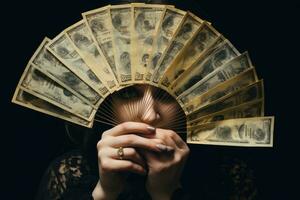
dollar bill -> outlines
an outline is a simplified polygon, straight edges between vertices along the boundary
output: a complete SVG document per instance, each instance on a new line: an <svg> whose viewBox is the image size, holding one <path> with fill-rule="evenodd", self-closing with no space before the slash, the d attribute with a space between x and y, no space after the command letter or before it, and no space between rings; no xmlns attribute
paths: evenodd
<svg viewBox="0 0 300 200"><path fill-rule="evenodd" d="M181 106L183 107L186 114L189 114L215 101L220 98L235 91L251 84L257 81L258 81L258 79L254 68L250 68L244 72L222 83L221 83L200 95L190 100L187 104Z"/></svg>
<svg viewBox="0 0 300 200"><path fill-rule="evenodd" d="M81 100L65 88L60 85L48 77L39 70L31 63L29 63L26 68L20 82L18 86L23 90L29 92L29 91L33 92L36 96L57 106L69 112L86 120L90 121L93 119L96 112L94 108Z"/></svg>
<svg viewBox="0 0 300 200"><path fill-rule="evenodd" d="M135 82L143 82L147 68L148 68L148 63L149 59L156 30L158 29L163 12L164 12L165 6L161 5L139 5L133 4L133 26L131 42L132 42L132 46L131 50L132 54L132 76Z"/></svg>
<svg viewBox="0 0 300 200"><path fill-rule="evenodd" d="M180 103L184 105L186 104L194 98L200 95L209 90L215 86L241 73L248 69L253 67L249 56L247 52L246 52L241 55L234 58L233 59L206 76L201 80L178 96L177 99Z"/></svg>
<svg viewBox="0 0 300 200"><path fill-rule="evenodd" d="M132 74L131 65L132 65L131 58L131 41L132 11L130 3L125 5L116 5L110 7L110 12L112 24L112 37L115 62L116 67L118 76L119 83L122 85L130 83L132 80L131 72Z"/></svg>
<svg viewBox="0 0 300 200"><path fill-rule="evenodd" d="M233 119L214 122L201 125L188 129L187 143L201 144L212 145L237 146L242 147L273 147L274 117L256 117L254 118L249 118Z"/></svg>
<svg viewBox="0 0 300 200"><path fill-rule="evenodd" d="M34 96L34 95L19 88L17 88L13 97L12 102L14 103L28 108L45 114L65 120L79 125L91 128L93 125L93 121L88 121L78 117L75 115L62 109L61 108L50 103L38 97Z"/></svg>
<svg viewBox="0 0 300 200"><path fill-rule="evenodd" d="M181 25L176 32L173 39L171 40L170 44L167 48L164 53L159 60L155 71L153 75L152 81L157 84L162 76L166 69L177 56L184 47L200 27L203 21L199 18L192 14L192 13L188 12Z"/></svg>
<svg viewBox="0 0 300 200"><path fill-rule="evenodd" d="M175 58L165 72L160 82L159 81L159 85L163 87L168 88L171 84L176 79L190 66L210 48L216 41L220 35L213 27L206 22L203 22L200 28L199 29L189 42L185 45L181 52Z"/></svg>
<svg viewBox="0 0 300 200"><path fill-rule="evenodd" d="M69 39L65 33L64 31L57 36L50 42L48 43L46 47L48 51L52 53L55 57L67 67L75 74L87 84L100 94L102 97L106 97L109 93L109 90L95 74L80 56L74 47L71 40Z"/></svg>
<svg viewBox="0 0 300 200"><path fill-rule="evenodd" d="M82 13L83 18L86 22L88 24L88 28L92 34L92 38L96 41L106 59L116 78L118 79L117 69L116 68L114 56L114 51L112 35L112 26L110 12L110 5L101 8Z"/></svg>
<svg viewBox="0 0 300 200"><path fill-rule="evenodd" d="M261 81L256 82L238 90L219 99L206 106L199 109L188 115L187 118L189 121L192 120L214 113L239 105L243 103L249 102L258 99L264 98L263 83L262 79Z"/></svg>
<svg viewBox="0 0 300 200"><path fill-rule="evenodd" d="M165 11L162 16L162 18L160 22L158 30L157 30L155 39L154 39L152 51L150 55L148 68L146 74L145 81L148 82L152 79L153 74L156 68L158 62L161 56L164 52L168 46L176 31L183 21L184 18L187 13L178 9L170 7L167 7Z"/></svg>
<svg viewBox="0 0 300 200"><path fill-rule="evenodd" d="M118 87L118 82L104 55L102 51L95 41L94 41L86 23L83 19L79 21L65 30L67 36L72 42L76 50L90 68L94 71L98 78L102 80L105 85L112 91Z"/></svg>
<svg viewBox="0 0 300 200"><path fill-rule="evenodd" d="M51 39L45 38L40 45L32 57L29 62L33 64L41 71L56 82L66 88L78 97L85 102L94 106L95 108L99 106L103 100L101 96L89 86L80 79L71 71L49 52L45 47L50 41Z"/></svg>
<svg viewBox="0 0 300 200"><path fill-rule="evenodd" d="M226 110L211 114L188 122L188 126L194 126L206 123L223 120L230 119L242 118L246 118L264 116L264 99L258 99L260 100L256 100L243 104L227 109Z"/></svg>
<svg viewBox="0 0 300 200"><path fill-rule="evenodd" d="M225 40L225 41L218 45L215 50L210 53L210 55L204 56L206 57L198 61L191 66L189 70L185 71L176 81L173 86L172 84L172 91L173 89L175 95L178 96L182 94L185 91L201 80L216 69L218 68L240 54L231 43L227 40Z"/></svg>

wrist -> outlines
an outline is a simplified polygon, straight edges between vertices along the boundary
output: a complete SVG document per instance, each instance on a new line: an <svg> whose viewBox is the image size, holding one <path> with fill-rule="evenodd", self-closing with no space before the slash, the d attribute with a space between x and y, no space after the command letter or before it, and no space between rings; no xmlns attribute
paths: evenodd
<svg viewBox="0 0 300 200"><path fill-rule="evenodd" d="M94 200L113 200L117 199L117 198L119 194L118 192L113 192L105 191L101 185L99 180L98 182L92 193L92 196Z"/></svg>

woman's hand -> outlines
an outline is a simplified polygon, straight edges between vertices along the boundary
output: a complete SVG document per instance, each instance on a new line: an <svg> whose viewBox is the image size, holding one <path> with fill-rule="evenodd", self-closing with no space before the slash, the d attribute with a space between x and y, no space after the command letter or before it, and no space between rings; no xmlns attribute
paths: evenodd
<svg viewBox="0 0 300 200"><path fill-rule="evenodd" d="M146 188L148 192L151 196L153 200L157 199L162 200L166 199L170 199L173 193L180 185L180 178L187 158L189 154L189 149L187 145L174 131L170 130L160 129L156 129L155 138L161 139L167 146L173 147L173 149L166 149L169 151L164 153L158 154L154 152L147 151L143 151L149 171L146 183Z"/></svg>
<svg viewBox="0 0 300 200"><path fill-rule="evenodd" d="M151 137L154 133L154 128L144 123L132 122L126 122L104 132L101 139L97 144L98 156L99 174L100 180L93 192L94 199L116 199L124 188L125 182L125 176L124 172L129 172L146 175L145 165L146 165L144 160L136 150L135 148L144 149L150 152L155 152L157 153L163 151L159 147L163 144L161 139L155 138L150 139L144 137ZM123 147L124 156L121 159L118 155L118 148Z"/></svg>

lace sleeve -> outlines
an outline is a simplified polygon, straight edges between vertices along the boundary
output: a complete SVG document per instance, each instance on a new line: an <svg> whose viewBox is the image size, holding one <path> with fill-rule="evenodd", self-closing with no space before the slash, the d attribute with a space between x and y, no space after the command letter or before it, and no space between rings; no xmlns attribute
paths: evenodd
<svg viewBox="0 0 300 200"><path fill-rule="evenodd" d="M78 199L83 200L88 199L92 199L91 195L94 188L97 182L97 177L91 174L90 170L85 160L82 155L78 152L70 152L56 159L51 163L43 177L41 182L37 193L36 200L45 200L70 199L74 200Z"/></svg>

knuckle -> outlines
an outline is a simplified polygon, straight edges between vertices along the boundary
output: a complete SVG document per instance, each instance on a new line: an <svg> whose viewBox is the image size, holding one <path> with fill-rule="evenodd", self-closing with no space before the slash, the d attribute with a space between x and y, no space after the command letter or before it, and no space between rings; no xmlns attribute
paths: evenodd
<svg viewBox="0 0 300 200"><path fill-rule="evenodd" d="M109 162L105 159L104 159L100 161L100 165L102 170L106 171L110 171L110 166Z"/></svg>
<svg viewBox="0 0 300 200"><path fill-rule="evenodd" d="M98 151L102 148L103 142L104 141L100 140L97 142L97 146L96 146L98 150Z"/></svg>
<svg viewBox="0 0 300 200"><path fill-rule="evenodd" d="M107 136L108 135L108 131L104 131L101 136L101 138L103 138Z"/></svg>
<svg viewBox="0 0 300 200"><path fill-rule="evenodd" d="M164 142L164 140L162 139L156 139L156 142L160 144L163 144ZM153 144L156 145L156 143Z"/></svg>
<svg viewBox="0 0 300 200"><path fill-rule="evenodd" d="M172 130L168 130L167 133L168 137L173 138L174 138L176 133Z"/></svg>
<svg viewBox="0 0 300 200"><path fill-rule="evenodd" d="M138 171L142 170L142 167L141 166L136 164L132 164L132 169L136 171Z"/></svg>
<svg viewBox="0 0 300 200"><path fill-rule="evenodd" d="M130 144L134 143L135 140L133 135L126 135L126 141L129 145Z"/></svg>
<svg viewBox="0 0 300 200"><path fill-rule="evenodd" d="M135 169L135 165L131 162L128 162L127 167L125 168L130 169Z"/></svg>
<svg viewBox="0 0 300 200"><path fill-rule="evenodd" d="M102 163L103 159L104 161L105 153L104 155L103 151L98 151L97 156L98 156L98 160Z"/></svg>
<svg viewBox="0 0 300 200"><path fill-rule="evenodd" d="M129 148L127 153L129 157L130 156L131 157L136 155L136 153L135 149L131 148Z"/></svg>
<svg viewBox="0 0 300 200"><path fill-rule="evenodd" d="M189 155L190 153L190 148L186 145L185 151L186 155Z"/></svg>
<svg viewBox="0 0 300 200"><path fill-rule="evenodd" d="M182 154L185 156L188 156L190 154L190 150L189 146L185 143L184 142L183 148L180 150L182 150Z"/></svg>
<svg viewBox="0 0 300 200"><path fill-rule="evenodd" d="M120 130L120 131L124 131L126 128L126 122L118 125Z"/></svg>
<svg viewBox="0 0 300 200"><path fill-rule="evenodd" d="M177 163L181 163L184 159L184 157L182 155L178 154L176 154L178 155L174 157L174 162Z"/></svg>
<svg viewBox="0 0 300 200"><path fill-rule="evenodd" d="M122 132L127 131L130 129L132 123L130 122L125 122L119 125L120 129Z"/></svg>

